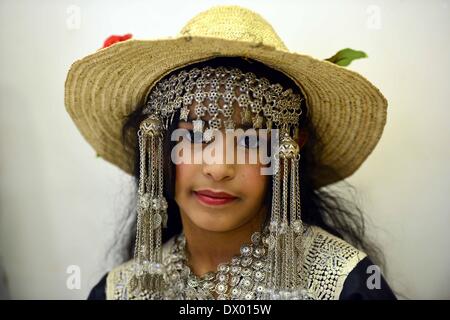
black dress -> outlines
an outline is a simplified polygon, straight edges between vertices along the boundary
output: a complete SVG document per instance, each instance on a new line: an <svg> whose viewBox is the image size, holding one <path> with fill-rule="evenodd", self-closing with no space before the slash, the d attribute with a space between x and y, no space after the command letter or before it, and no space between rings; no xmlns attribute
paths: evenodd
<svg viewBox="0 0 450 320"><path fill-rule="evenodd" d="M368 277L371 275L367 273L368 268L374 263L368 257L364 257L348 275L346 279L341 293L338 300L395 300L396 297L384 278L381 275L380 285L376 288L370 289L367 283ZM106 300L106 282L107 274L102 277L102 278L94 287L91 291L88 297L88 300Z"/></svg>

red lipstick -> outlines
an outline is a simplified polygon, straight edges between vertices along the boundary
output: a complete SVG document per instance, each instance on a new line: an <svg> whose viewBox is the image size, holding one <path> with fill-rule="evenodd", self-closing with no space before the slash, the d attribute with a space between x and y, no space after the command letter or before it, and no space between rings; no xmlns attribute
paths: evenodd
<svg viewBox="0 0 450 320"><path fill-rule="evenodd" d="M238 198L234 196L225 192L217 192L210 190L205 190L207 189L203 190L194 191L194 193L197 199L202 203L208 205L223 205L231 202L237 199Z"/></svg>

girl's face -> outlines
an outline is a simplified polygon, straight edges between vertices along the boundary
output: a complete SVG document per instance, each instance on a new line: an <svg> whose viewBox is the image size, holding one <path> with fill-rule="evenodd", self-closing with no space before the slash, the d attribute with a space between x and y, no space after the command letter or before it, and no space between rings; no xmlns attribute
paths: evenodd
<svg viewBox="0 0 450 320"><path fill-rule="evenodd" d="M216 144L214 149L222 155L215 155L224 160L219 164L210 164L205 161L195 164L176 164L175 200L178 204L183 221L204 230L216 232L224 232L234 230L250 223L261 223L265 217L266 211L264 204L269 176L261 174L261 165L258 158L257 163L249 164L238 164L234 161L225 161L227 152L233 148L236 155L238 148L248 156L252 152L258 152L255 144L251 145L248 140L237 137L231 144L224 139L211 142ZM190 135L180 141L185 146L192 149L192 158L195 152L204 152L206 143L198 142ZM193 130L193 125L189 122L180 122L179 128ZM194 152L194 143L199 143L203 146Z"/></svg>

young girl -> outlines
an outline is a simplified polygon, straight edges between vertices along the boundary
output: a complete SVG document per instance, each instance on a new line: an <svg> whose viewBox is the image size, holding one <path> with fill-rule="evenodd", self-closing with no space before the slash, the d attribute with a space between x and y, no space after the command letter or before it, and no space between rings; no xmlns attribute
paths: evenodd
<svg viewBox="0 0 450 320"><path fill-rule="evenodd" d="M153 41L126 40L108 47L75 63L70 70L66 83L66 107L82 133L99 155L135 176L137 185L136 234L130 246L133 258L109 272L92 291L89 298L97 299L396 299L373 262L378 258L376 249L364 239L363 219L320 188L349 176L360 166L379 140L385 122L386 101L379 91L360 75L328 62L289 52L268 23L251 11L237 7L216 7L198 15L185 26L179 38Z"/></svg>

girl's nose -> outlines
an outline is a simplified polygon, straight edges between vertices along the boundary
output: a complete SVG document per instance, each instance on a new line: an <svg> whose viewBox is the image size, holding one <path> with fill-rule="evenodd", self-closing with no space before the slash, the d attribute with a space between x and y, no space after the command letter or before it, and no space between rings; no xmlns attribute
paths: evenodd
<svg viewBox="0 0 450 320"><path fill-rule="evenodd" d="M235 172L234 165L232 164L228 164L224 163L222 164L203 164L203 169L202 167L203 174L211 178L216 181L225 181L233 179Z"/></svg>
<svg viewBox="0 0 450 320"><path fill-rule="evenodd" d="M204 175L211 177L215 181L229 180L233 178L235 174L235 169L234 161L227 161L227 152L231 152L231 155L233 155L232 148L234 148L233 142L227 142L225 138L212 142L214 146L215 159L218 161L204 161L202 170ZM217 133L222 135L222 132Z"/></svg>

